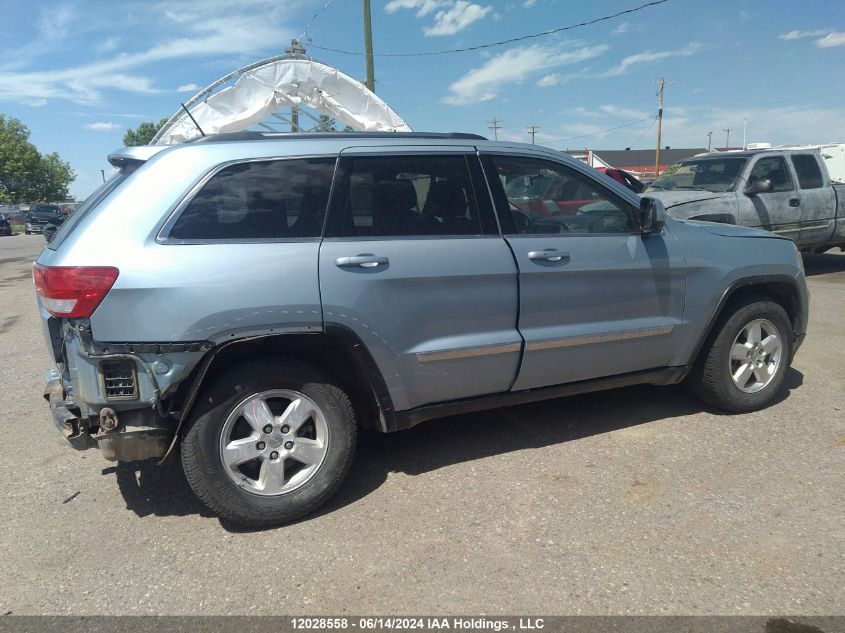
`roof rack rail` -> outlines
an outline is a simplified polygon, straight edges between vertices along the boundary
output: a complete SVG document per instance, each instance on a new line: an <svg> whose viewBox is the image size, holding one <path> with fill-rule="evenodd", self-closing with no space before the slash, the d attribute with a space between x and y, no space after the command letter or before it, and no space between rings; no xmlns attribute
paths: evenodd
<svg viewBox="0 0 845 633"><path fill-rule="evenodd" d="M457 132L444 133L432 132L365 132L361 131L345 132L329 132L287 133L283 132L273 133L268 133L253 131L243 131L239 132L221 133L196 138L188 142L195 143L235 142L266 140L327 139L376 138L386 138L394 139L399 138L477 140L487 141L486 137L477 134Z"/></svg>

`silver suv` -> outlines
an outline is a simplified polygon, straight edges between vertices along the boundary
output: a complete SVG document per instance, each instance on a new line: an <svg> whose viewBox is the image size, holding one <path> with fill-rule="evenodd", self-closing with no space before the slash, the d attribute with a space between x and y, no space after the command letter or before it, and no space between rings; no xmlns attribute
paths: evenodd
<svg viewBox="0 0 845 633"><path fill-rule="evenodd" d="M600 173L560 153L534 146L493 142L467 134L363 134L275 135L243 133L210 137L178 146L125 148L108 157L120 171L67 220L35 262L34 277L48 347L55 362L46 391L56 425L75 449L98 447L108 460L164 458L178 449L190 487L215 513L250 527L279 524L312 512L338 488L352 461L359 427L390 433L436 417L639 383L670 384L685 380L707 404L733 413L768 406L778 393L807 324L807 295L800 256L791 241L759 230L701 222L666 220L661 202L640 197Z"/></svg>

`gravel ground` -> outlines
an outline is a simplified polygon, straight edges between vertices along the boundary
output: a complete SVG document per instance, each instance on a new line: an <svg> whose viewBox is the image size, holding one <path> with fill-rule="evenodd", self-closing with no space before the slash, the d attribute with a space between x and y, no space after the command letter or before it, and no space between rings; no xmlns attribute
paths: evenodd
<svg viewBox="0 0 845 633"><path fill-rule="evenodd" d="M178 466L113 465L93 451L78 453L65 446L53 427L41 396L48 360L35 311L30 266L44 242L41 236L0 237L0 418L3 430L0 488L0 614L400 614L404 613L575 614L845 614L845 363L845 255L810 256L806 260L812 296L810 332L788 378L788 394L767 411L739 417L706 411L683 387L639 387L433 421L394 435L365 434L352 474L338 496L316 516L285 528L250 532L229 530L195 501Z"/></svg>

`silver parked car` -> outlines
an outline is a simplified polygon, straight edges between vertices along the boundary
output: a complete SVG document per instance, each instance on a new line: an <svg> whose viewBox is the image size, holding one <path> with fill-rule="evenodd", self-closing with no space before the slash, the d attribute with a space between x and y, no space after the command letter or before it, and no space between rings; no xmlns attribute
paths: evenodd
<svg viewBox="0 0 845 633"><path fill-rule="evenodd" d="M182 145L123 148L108 158L120 171L66 221L35 263L34 276L47 344L55 360L46 391L56 425L75 449L98 448L110 461L160 458L179 449L186 476L195 493L220 516L247 526L275 525L311 513L337 489L352 462L359 426L390 433L435 417L639 383L672 384L686 379L706 404L731 412L753 411L773 402L806 329L807 296L801 260L793 242L760 230L705 222L666 220L661 201L642 197L566 155L536 146L493 142L466 134L363 134L271 135L243 133L210 137ZM518 194L543 189L543 200Z"/></svg>

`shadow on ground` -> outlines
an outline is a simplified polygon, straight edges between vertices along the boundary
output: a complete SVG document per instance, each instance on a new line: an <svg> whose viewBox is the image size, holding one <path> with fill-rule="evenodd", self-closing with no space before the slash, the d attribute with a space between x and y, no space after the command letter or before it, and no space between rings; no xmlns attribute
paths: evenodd
<svg viewBox="0 0 845 633"><path fill-rule="evenodd" d="M315 516L334 512L365 497L382 485L390 472L401 472L411 475L427 473L447 466L511 452L554 445L656 421L702 412L706 409L681 385L666 387L640 386L589 394L429 421L409 430L392 434L365 431L360 434L356 459L349 475L339 491ZM117 482L128 508L140 516L156 515L161 516L212 515L194 496L185 478L178 457L159 467L154 460L122 464L102 470L104 475L116 474ZM790 368L779 402L789 397L789 392L803 384L803 374ZM244 531L225 523L224 529L236 532Z"/></svg>

